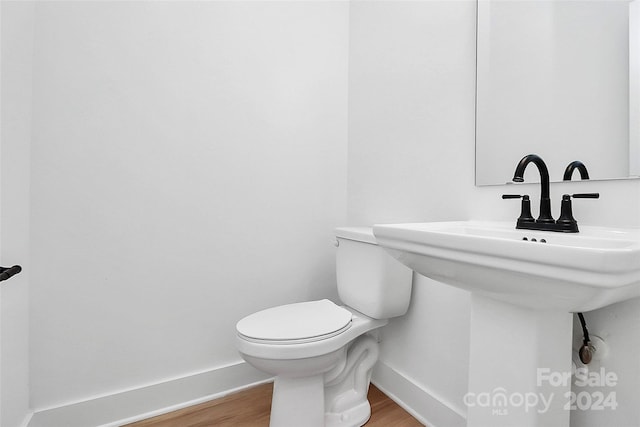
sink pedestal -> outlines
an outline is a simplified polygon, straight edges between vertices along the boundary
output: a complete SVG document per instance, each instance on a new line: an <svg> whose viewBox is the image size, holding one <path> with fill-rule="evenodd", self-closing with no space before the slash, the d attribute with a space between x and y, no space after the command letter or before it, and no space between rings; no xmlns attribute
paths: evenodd
<svg viewBox="0 0 640 427"><path fill-rule="evenodd" d="M473 293L472 297L469 381L469 392L464 399L468 408L467 427L540 427L568 427L570 411L565 408L571 388L572 314L558 311L540 311L498 301Z"/></svg>

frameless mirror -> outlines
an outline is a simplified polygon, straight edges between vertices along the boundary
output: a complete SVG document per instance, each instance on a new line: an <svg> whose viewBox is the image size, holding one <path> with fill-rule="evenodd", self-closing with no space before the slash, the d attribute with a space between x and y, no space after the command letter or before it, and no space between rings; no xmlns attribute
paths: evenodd
<svg viewBox="0 0 640 427"><path fill-rule="evenodd" d="M518 162L525 154L539 154L547 163L552 181L561 181L567 164L580 159L587 167L592 180L639 177L640 170L640 0L478 0L477 48L476 147L476 185L494 185L509 182ZM527 182L538 182L534 169L525 178Z"/></svg>

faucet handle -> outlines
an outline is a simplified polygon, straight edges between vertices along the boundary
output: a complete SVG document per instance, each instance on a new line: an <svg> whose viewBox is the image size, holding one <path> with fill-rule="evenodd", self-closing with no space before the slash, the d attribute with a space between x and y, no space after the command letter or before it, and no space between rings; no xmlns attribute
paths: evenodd
<svg viewBox="0 0 640 427"><path fill-rule="evenodd" d="M585 198L598 199L600 195L598 194L600 193L577 193L579 194L575 194L571 195L571 197L576 198Z"/></svg>
<svg viewBox="0 0 640 427"><path fill-rule="evenodd" d="M521 211L520 215L517 220L516 228L523 228L524 225L536 222L531 213L530 197L527 195L503 194L502 197L504 199L522 199L521 207Z"/></svg>
<svg viewBox="0 0 640 427"><path fill-rule="evenodd" d="M556 223L560 227L562 231L573 232L578 232L578 226L576 221L573 216L572 209L571 198L580 198L599 199L599 193L579 193L574 195L564 194L562 197L561 212L559 217Z"/></svg>

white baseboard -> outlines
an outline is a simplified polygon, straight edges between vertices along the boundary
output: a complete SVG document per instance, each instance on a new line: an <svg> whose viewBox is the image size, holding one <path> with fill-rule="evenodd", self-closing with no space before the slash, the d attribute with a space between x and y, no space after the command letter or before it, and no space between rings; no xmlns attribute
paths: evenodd
<svg viewBox="0 0 640 427"><path fill-rule="evenodd" d="M466 413L464 409L459 408L436 395L434 392L414 383L408 378L381 361L377 362L372 375L372 383L409 413L422 423L431 427L466 427Z"/></svg>
<svg viewBox="0 0 640 427"><path fill-rule="evenodd" d="M244 362L234 364L179 378L131 390L122 391L53 408L38 410L25 420L22 427L116 427L169 412L214 399L239 390L273 380L269 376L257 370ZM454 406L425 388L416 384L394 369L379 361L374 369L372 381L376 386L422 423L431 427L466 427L466 415L463 409Z"/></svg>
<svg viewBox="0 0 640 427"><path fill-rule="evenodd" d="M213 369L203 372L131 390L123 391L53 408L36 411L26 427L115 427L141 420L221 397L232 392L270 381L270 377L244 362L234 364Z"/></svg>

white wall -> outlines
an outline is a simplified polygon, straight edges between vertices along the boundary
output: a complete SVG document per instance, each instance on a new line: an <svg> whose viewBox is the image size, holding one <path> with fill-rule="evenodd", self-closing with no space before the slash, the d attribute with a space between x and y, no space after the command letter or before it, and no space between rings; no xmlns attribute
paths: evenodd
<svg viewBox="0 0 640 427"><path fill-rule="evenodd" d="M499 199L502 193L514 191L512 186L474 187L474 94L475 60L475 1L384 1L380 2L352 2L350 16L349 176L348 221L353 224L470 219L516 220L520 206ZM393 320L383 333L381 363L389 366L417 386L425 398L412 407L434 426L464 425L465 410L462 399L466 389L469 343L469 295L417 275L410 312L404 317ZM622 378L616 390L620 404L617 410L596 414L592 411L572 414L572 425L583 427L611 426L628 427L640 425L640 407L636 389L640 379L638 316L640 303L638 299L585 314L592 334L605 336L611 351L610 358L603 362L604 368L615 372ZM580 224L600 224L616 226L640 226L640 181L622 181L556 183L551 186L554 214L558 216L561 194L594 191L601 192L601 200L575 202L574 213ZM533 211L537 211L538 185L523 184L522 191L532 195ZM425 410L430 401L426 396L441 403ZM495 157L496 165L504 159Z"/></svg>
<svg viewBox="0 0 640 427"><path fill-rule="evenodd" d="M33 24L33 4L20 2L2 2L1 7L1 114L0 191L1 195L0 236L2 244L1 266L20 264L23 268L23 272L0 284L0 425L10 427L22 425L29 416L29 349L28 345L29 329L29 276L30 272L29 251L29 154L31 130L31 95Z"/></svg>
<svg viewBox="0 0 640 427"><path fill-rule="evenodd" d="M352 224L465 219L471 207L468 198L474 188L475 1L377 1L351 3L350 18L349 110L348 221ZM383 332L381 362L407 378L421 389L425 396L415 410L432 426L463 425L466 410L461 397L467 392L470 302L468 293L416 275L410 309L405 317L392 320ZM439 402L426 410L426 401Z"/></svg>
<svg viewBox="0 0 640 427"><path fill-rule="evenodd" d="M378 1L374 2L235 3L173 2L38 3L35 17L31 216L31 394L35 410L213 368L239 360L233 342L235 320L262 307L312 298L334 297L332 227L343 224L460 219L515 219L519 208L498 198L506 187L474 188L475 1ZM409 314L391 322L383 334L381 363L398 372L438 403L431 425L463 425L469 345L469 294L417 276ZM572 417L575 426L638 425L638 399L628 385L640 383L640 365L629 358L640 350L637 326L638 300L586 314L592 333L606 336L613 352L608 367L626 379L619 399L627 403L604 421L581 413ZM601 191L601 200L576 202L575 215L584 224L640 225L640 181L553 184L553 201L564 192ZM349 128L347 133L347 82L349 86ZM538 188L526 183L524 189L535 195Z"/></svg>
<svg viewBox="0 0 640 427"><path fill-rule="evenodd" d="M31 336L32 404L36 410L240 361L234 345L235 322L251 312L274 305L335 295L333 228L345 222L346 190L348 3L335 2L40 2L36 8L34 73L32 171L32 263Z"/></svg>

